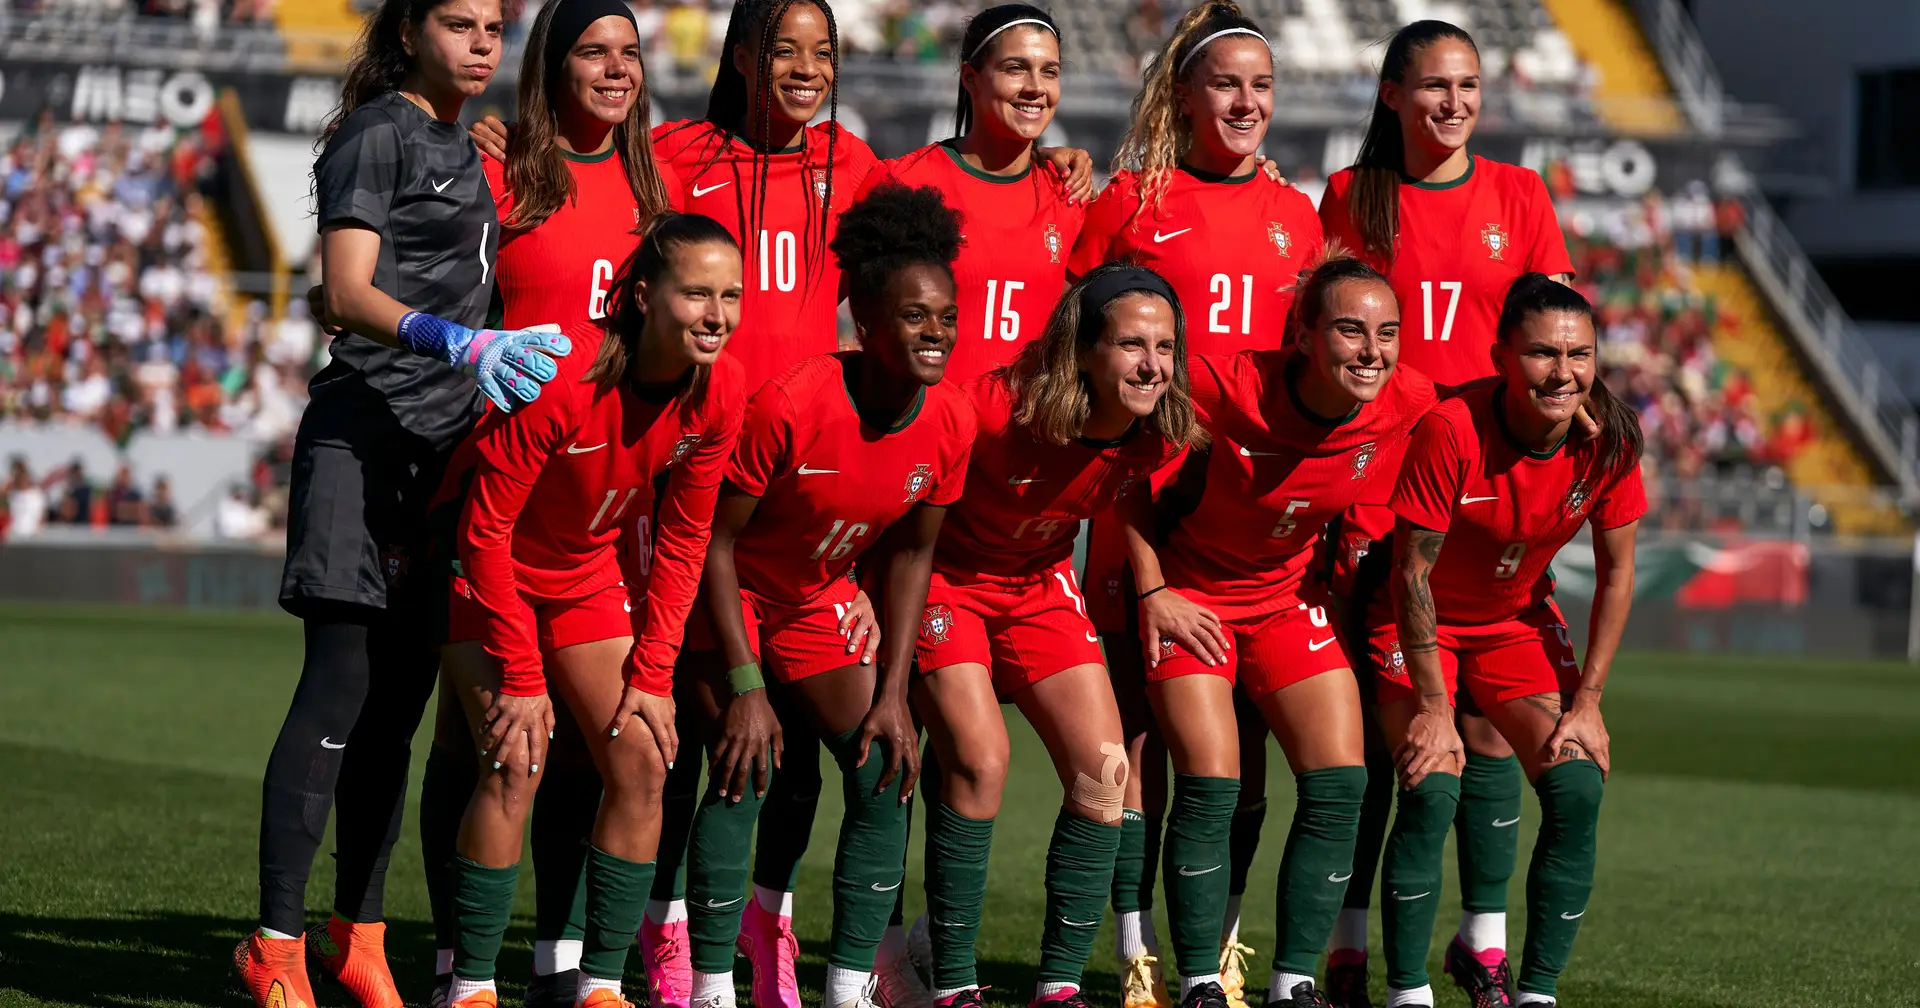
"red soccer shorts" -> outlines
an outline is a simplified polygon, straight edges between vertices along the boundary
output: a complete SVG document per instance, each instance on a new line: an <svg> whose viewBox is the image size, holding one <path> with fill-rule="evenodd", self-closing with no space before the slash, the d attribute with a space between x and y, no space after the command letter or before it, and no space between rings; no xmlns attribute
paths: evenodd
<svg viewBox="0 0 1920 1008"><path fill-rule="evenodd" d="M1480 626L1439 626L1437 632L1441 662L1449 697L1453 698L1463 680L1473 701L1483 709L1529 696L1566 692L1577 687L1581 670L1561 613L1550 600L1519 618ZM1376 624L1368 637L1369 658L1376 672L1376 701L1383 704L1415 696L1400 648L1396 626Z"/></svg>
<svg viewBox="0 0 1920 1008"><path fill-rule="evenodd" d="M800 607L779 605L742 589L739 600L749 642L754 645L756 659L777 682L788 683L859 663L859 655L848 651L849 636L838 628L851 602L822 602ZM690 653L720 648L706 601L703 596L690 614L683 651Z"/></svg>
<svg viewBox="0 0 1920 1008"><path fill-rule="evenodd" d="M1070 563L1061 563L1040 580L1022 585L954 581L937 572L933 575L916 648L919 667L924 672L964 663L977 663L990 668L996 693L1004 700L1046 678L1079 665L1104 663L1104 656Z"/></svg>
<svg viewBox="0 0 1920 1008"><path fill-rule="evenodd" d="M542 655L575 645L633 635L634 631L628 588L623 581L589 595L571 599L549 600L527 598L535 613L536 633ZM466 578L456 577L450 583L448 644L483 639L487 612L473 596Z"/></svg>
<svg viewBox="0 0 1920 1008"><path fill-rule="evenodd" d="M1247 696L1256 699L1323 673L1350 668L1351 663L1327 610L1330 599L1322 587L1310 582L1301 586L1301 599L1294 607L1243 619L1222 621L1229 640L1224 664L1209 666L1177 644L1163 639L1159 664L1146 672L1149 683L1187 675L1212 674L1240 684ZM1204 596L1188 595L1193 601L1206 606Z"/></svg>

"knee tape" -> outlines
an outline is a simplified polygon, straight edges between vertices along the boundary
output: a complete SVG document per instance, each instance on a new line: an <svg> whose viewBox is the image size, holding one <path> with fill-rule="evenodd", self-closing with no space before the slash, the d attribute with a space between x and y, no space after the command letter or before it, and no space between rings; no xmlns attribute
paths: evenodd
<svg viewBox="0 0 1920 1008"><path fill-rule="evenodd" d="M1094 812L1100 821L1110 823L1118 822L1122 816L1127 767L1127 752L1120 744L1105 742L1100 745L1099 750L1103 757L1100 780L1096 780L1083 773L1078 773L1070 790L1070 801Z"/></svg>

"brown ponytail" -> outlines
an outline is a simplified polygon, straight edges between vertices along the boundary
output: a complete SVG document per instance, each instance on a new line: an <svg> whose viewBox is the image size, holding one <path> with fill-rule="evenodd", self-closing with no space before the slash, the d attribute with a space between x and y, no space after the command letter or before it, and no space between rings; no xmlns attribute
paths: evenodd
<svg viewBox="0 0 1920 1008"><path fill-rule="evenodd" d="M1404 140L1397 114L1376 94L1373 110L1352 171L1352 183L1348 199L1348 210L1366 252L1389 257L1393 256L1398 229L1398 195L1405 168ZM1444 39L1455 39L1478 51L1469 33L1444 21L1424 20L1406 25L1394 33L1386 49L1379 75L1379 83L1402 82L1415 52Z"/></svg>
<svg viewBox="0 0 1920 1008"><path fill-rule="evenodd" d="M1587 394L1587 409L1599 426L1597 471L1587 474L1601 486L1608 486L1638 465L1643 451L1644 437L1636 412L1616 397L1596 373ZM1496 329L1497 337L1503 343L1521 331L1527 320L1537 315L1558 312L1581 315L1597 331L1596 316L1590 303L1577 291L1537 271L1521 275L1509 288Z"/></svg>

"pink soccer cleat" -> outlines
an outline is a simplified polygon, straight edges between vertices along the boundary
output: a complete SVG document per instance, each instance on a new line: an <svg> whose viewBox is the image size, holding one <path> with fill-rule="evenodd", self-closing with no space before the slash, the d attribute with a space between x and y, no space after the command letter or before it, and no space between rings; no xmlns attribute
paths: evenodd
<svg viewBox="0 0 1920 1008"><path fill-rule="evenodd" d="M792 929L791 918L766 910L757 898L749 897L743 912L737 948L748 960L752 974L752 1001L755 1008L802 1008L795 972L798 944Z"/></svg>
<svg viewBox="0 0 1920 1008"><path fill-rule="evenodd" d="M638 939L651 994L651 1004L657 1008L691 1008L692 977L687 922L682 920L667 924L658 924L643 917Z"/></svg>

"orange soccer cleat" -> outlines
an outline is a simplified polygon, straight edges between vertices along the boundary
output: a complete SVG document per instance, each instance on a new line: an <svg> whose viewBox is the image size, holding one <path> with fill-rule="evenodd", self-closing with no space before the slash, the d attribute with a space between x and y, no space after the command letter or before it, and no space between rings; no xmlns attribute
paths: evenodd
<svg viewBox="0 0 1920 1008"><path fill-rule="evenodd" d="M633 1008L632 1004L624 999L621 993L610 989L602 988L597 988L588 992L586 996L577 1001L576 1008Z"/></svg>
<svg viewBox="0 0 1920 1008"><path fill-rule="evenodd" d="M314 1008L315 1002L306 973L304 943L298 938L282 939L266 938L256 931L234 948L233 958L235 969L258 1008Z"/></svg>
<svg viewBox="0 0 1920 1008"><path fill-rule="evenodd" d="M498 1008L498 996L496 990L490 988L476 991L462 998L451 1002L448 1008Z"/></svg>
<svg viewBox="0 0 1920 1008"><path fill-rule="evenodd" d="M307 945L324 972L338 983L364 1008L403 1008L403 1003L389 969L384 950L384 923L352 923L332 915L326 924L313 927L307 934Z"/></svg>

